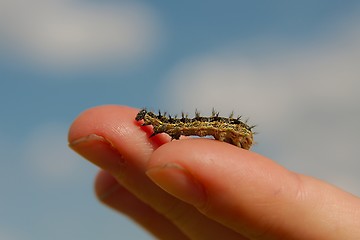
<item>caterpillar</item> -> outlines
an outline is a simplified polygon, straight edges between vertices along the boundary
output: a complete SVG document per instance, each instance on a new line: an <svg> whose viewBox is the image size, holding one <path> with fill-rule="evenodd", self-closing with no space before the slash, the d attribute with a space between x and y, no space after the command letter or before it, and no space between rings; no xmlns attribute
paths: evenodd
<svg viewBox="0 0 360 240"><path fill-rule="evenodd" d="M153 126L153 133L150 137L154 136L160 133L166 133L173 139L178 139L182 136L197 136L201 137L208 136L212 136L217 140L231 144L247 150L250 149L253 143L253 134L252 129L256 126L249 126L244 122L240 121L240 117L236 118L233 118L233 112L228 118L219 116L219 112L217 112L213 109L211 117L202 117L198 111L195 111L195 118L188 118L188 116L183 113L181 118L172 117L171 115L166 116L167 113L161 114L160 110L158 116L152 112L142 109L139 112L135 118L136 121L143 121L142 126L151 125Z"/></svg>

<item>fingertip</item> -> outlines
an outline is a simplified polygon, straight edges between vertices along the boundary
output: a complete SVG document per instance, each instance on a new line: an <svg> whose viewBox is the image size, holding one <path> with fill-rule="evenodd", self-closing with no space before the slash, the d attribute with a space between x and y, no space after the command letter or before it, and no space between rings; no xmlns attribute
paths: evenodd
<svg viewBox="0 0 360 240"><path fill-rule="evenodd" d="M117 181L111 174L105 171L100 171L96 177L94 187L96 196L102 203L111 208L126 215L135 221L159 239L187 239L186 236L165 217L143 202L119 183Z"/></svg>
<svg viewBox="0 0 360 240"><path fill-rule="evenodd" d="M299 180L296 174L279 165L270 159L253 152L239 148L230 144L208 139L187 139L169 143L162 146L154 152L148 164L148 169L157 168L169 165L178 165L191 175L196 181L203 186L207 195L207 202L210 203L214 200L219 206L223 203L215 201L224 200L229 201L236 198L242 202L246 202L250 204L256 204L255 199L260 202L270 200L277 201L286 198L295 197L298 192L299 184ZM218 193L226 194L231 198L222 199Z"/></svg>
<svg viewBox="0 0 360 240"><path fill-rule="evenodd" d="M209 217L217 220L231 226L236 219L241 223L252 222L259 218L263 218L262 214L270 214L274 209L271 205L279 203L290 195L297 191L292 174L287 170L269 159L260 155L234 146L229 144L213 140L203 139L191 139L187 140L181 140L164 145L155 151L148 165L148 169L175 164L181 166L184 170L181 172L187 172L194 180L180 181L176 179L170 179L176 177L180 174L171 175L162 173L162 176L166 176L167 182L160 178L166 189L175 196L198 208L198 210ZM182 183L191 183L195 182L202 186L203 190L206 194L201 203L198 199L188 198L189 195L195 195L189 186ZM234 230L244 227L235 224ZM154 177L155 182L160 180ZM177 185L166 186L170 184L179 184Z"/></svg>
<svg viewBox="0 0 360 240"><path fill-rule="evenodd" d="M109 173L107 171L101 170L97 175L95 179L94 186L95 195L96 195L99 200L103 202L107 199L119 188L119 184L115 178Z"/></svg>
<svg viewBox="0 0 360 240"><path fill-rule="evenodd" d="M68 139L69 143L71 143L82 137L92 134L97 134L101 136L105 133L116 130L117 129L113 127L118 125L123 122L128 123L134 123L136 114L139 109L131 108L126 106L110 105L106 105L102 106L97 106L86 110L79 114L70 126L68 134Z"/></svg>
<svg viewBox="0 0 360 240"><path fill-rule="evenodd" d="M152 138L149 138L149 133L147 128L141 127L141 123L137 122L135 118L139 110L137 109L125 106L109 105L104 106L100 106L89 109L80 114L74 121L69 130L68 139L70 147L75 148L82 143L91 140L100 140L109 144L123 156L130 159L148 157L156 148L169 141L168 136L160 134Z"/></svg>

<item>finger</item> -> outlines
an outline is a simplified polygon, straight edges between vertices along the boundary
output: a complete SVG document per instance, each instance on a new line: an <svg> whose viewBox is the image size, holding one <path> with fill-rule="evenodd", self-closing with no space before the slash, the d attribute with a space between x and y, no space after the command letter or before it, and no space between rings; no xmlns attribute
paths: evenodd
<svg viewBox="0 0 360 240"><path fill-rule="evenodd" d="M354 236L360 237L360 208L359 199L332 186L313 178L291 172L272 161L255 153L216 141L203 139L193 139L189 140L175 141L161 147L154 152L148 166L148 174L159 186L180 199L193 205L205 215L235 230L251 239L355 239Z"/></svg>
<svg viewBox="0 0 360 240"><path fill-rule="evenodd" d="M150 127L140 127L140 124L134 120L138 110L126 107L114 106L104 106L91 109L86 111L77 118L72 125L69 132L69 138L70 146L76 151L89 160L107 171L115 177L117 181L139 199L173 222L183 233L193 239L218 239L222 237L225 239L242 239L239 234L216 222L207 218L192 206L176 198L164 191L151 181L145 173L147 163L153 151L161 145L171 140L167 135L160 134L148 139L151 134Z"/></svg>
<svg viewBox="0 0 360 240"><path fill-rule="evenodd" d="M105 171L100 171L95 182L95 191L98 198L101 202L114 209L130 217L131 218L159 239L171 239L182 240L189 238L185 235L166 218L162 215L161 215L152 208L140 200L118 183L114 177Z"/></svg>

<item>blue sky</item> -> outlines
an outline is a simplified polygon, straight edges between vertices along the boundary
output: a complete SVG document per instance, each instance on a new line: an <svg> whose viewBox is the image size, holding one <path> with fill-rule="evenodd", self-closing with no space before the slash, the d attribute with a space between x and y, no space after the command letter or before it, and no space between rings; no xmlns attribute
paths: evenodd
<svg viewBox="0 0 360 240"><path fill-rule="evenodd" d="M360 57L359 1L302 1L183 1L179 2L159 1L32 0L1 0L0 5L0 159L2 166L0 170L0 239L110 239L122 237L126 239L151 239L147 234L130 221L99 204L93 195L92 184L97 169L67 149L66 135L69 125L80 112L93 106L108 104L117 104L165 110L172 113L184 111L192 113L196 107L206 114L214 107L225 115L232 111L249 117L251 123L258 124L255 151L270 157L288 168L326 180L355 194L360 196L359 181L358 144L360 112L360 71L358 65Z"/></svg>

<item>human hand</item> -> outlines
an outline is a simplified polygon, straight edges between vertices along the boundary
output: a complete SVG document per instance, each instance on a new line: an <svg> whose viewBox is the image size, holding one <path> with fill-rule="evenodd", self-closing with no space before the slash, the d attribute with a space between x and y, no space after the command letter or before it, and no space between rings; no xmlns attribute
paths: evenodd
<svg viewBox="0 0 360 240"><path fill-rule="evenodd" d="M226 143L208 139L188 139L171 141L165 133L149 138L151 127L141 127L134 119L139 110L120 106L103 106L87 110L78 117L72 125L69 132L69 140L71 148L102 169L96 178L95 190L100 201L120 212L129 216L159 239L269 239L360 239L360 199L333 186L317 179L289 171L271 160L257 154Z"/></svg>

